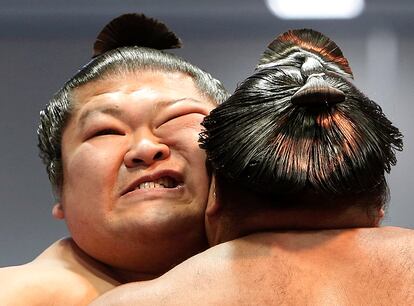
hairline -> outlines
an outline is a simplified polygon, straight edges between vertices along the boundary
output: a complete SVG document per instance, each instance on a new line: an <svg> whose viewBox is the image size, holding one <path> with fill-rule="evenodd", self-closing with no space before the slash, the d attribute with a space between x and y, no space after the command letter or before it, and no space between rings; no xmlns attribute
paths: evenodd
<svg viewBox="0 0 414 306"><path fill-rule="evenodd" d="M40 150L40 157L45 165L54 193L57 198L62 184L61 149L61 142L64 131L76 108L76 103L73 99L73 94L76 89L86 84L104 79L113 75L141 71L153 71L177 73L178 72L191 78L195 87L202 97L206 98L205 102L215 107L224 101L229 95L220 81L215 78L209 73L176 55L159 50L141 47L124 47L111 50L93 59L76 72L50 100L46 107L40 114L41 119L38 129L38 146Z"/></svg>
<svg viewBox="0 0 414 306"><path fill-rule="evenodd" d="M190 78L194 86L201 97L205 98L207 99L198 101L202 103L207 103L215 106L219 105L219 101L215 101L213 97L202 91L202 89L199 85L195 80L196 76L191 75L189 72L181 71L174 71L160 67L156 67L156 69L153 67L137 67L132 71L127 71L122 72L110 70L101 75L98 75L93 78L78 85L73 87L71 86L67 88L69 97L69 101L75 108L80 104L76 97L76 92L87 86L113 79L126 77L130 76L139 72L143 72L160 73L166 74L170 73L175 74L180 74Z"/></svg>

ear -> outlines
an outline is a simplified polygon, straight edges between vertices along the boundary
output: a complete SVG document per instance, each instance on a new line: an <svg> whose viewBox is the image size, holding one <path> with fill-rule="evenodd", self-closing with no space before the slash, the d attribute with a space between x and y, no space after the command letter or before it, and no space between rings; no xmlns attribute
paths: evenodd
<svg viewBox="0 0 414 306"><path fill-rule="evenodd" d="M375 217L374 224L375 222L374 226L376 227L379 227L380 226L383 219L385 215L385 211L384 207L381 207L381 208L377 210L377 215Z"/></svg>
<svg viewBox="0 0 414 306"><path fill-rule="evenodd" d="M52 214L55 219L64 219L64 213L63 206L59 202L54 205L52 210Z"/></svg>
<svg viewBox="0 0 414 306"><path fill-rule="evenodd" d="M384 208L381 208L379 211L379 216L378 216L381 221L383 219L385 215L385 211Z"/></svg>
<svg viewBox="0 0 414 306"><path fill-rule="evenodd" d="M215 216L219 211L220 209L220 202L218 199L216 191L216 181L214 177L213 175L213 177L210 186L209 196L208 198L206 210L206 216L211 217Z"/></svg>
<svg viewBox="0 0 414 306"><path fill-rule="evenodd" d="M383 206L379 211L378 214L376 224L376 226L380 226L381 223L385 215L385 210Z"/></svg>

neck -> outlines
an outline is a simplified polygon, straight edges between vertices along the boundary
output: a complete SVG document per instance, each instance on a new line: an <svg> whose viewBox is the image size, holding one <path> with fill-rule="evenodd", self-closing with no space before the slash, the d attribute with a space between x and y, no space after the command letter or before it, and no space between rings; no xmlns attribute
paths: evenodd
<svg viewBox="0 0 414 306"><path fill-rule="evenodd" d="M130 271L117 268L103 263L93 258L80 249L72 239L68 238L58 243L63 246L59 248L64 251L60 251L67 261L71 262L76 266L75 268L83 274L88 275L88 279L92 277L116 285L134 281L141 281L153 279L160 276L146 273L141 273L138 271Z"/></svg>
<svg viewBox="0 0 414 306"><path fill-rule="evenodd" d="M315 230L339 229L367 227L374 227L379 226L379 217L370 216L365 209L355 207L351 207L340 210L323 210L301 209L266 209L259 211L249 212L242 214L222 213L212 217L207 218L207 227L210 245L214 245L255 233L260 232L294 231Z"/></svg>
<svg viewBox="0 0 414 306"><path fill-rule="evenodd" d="M142 273L134 271L123 270L118 268L112 267L108 267L109 272L111 277L119 282L119 283L124 284L130 282L134 282L151 280L156 278L160 276L160 275L146 273Z"/></svg>

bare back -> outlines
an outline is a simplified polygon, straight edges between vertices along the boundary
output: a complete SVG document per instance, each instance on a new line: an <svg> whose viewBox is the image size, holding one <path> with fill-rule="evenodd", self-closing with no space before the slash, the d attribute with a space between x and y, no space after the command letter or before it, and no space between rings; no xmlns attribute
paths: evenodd
<svg viewBox="0 0 414 306"><path fill-rule="evenodd" d="M145 305L155 304L160 305L414 305L414 231L395 228L374 228L370 229L335 230L279 233L261 233L248 236L216 246L178 266L159 279L139 284L124 285L114 291L118 291L117 304L132 305L136 304ZM112 300L108 299L104 305L110 305Z"/></svg>

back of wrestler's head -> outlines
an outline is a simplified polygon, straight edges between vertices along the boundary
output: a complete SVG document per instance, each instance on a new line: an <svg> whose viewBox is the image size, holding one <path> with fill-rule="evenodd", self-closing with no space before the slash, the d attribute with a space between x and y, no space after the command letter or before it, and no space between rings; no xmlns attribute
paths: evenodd
<svg viewBox="0 0 414 306"><path fill-rule="evenodd" d="M324 35L313 30L293 30L279 36L268 46L255 73L242 82L231 97L211 113L203 122L205 130L201 138L202 146L206 151L216 177L218 193L230 210L255 209L262 207L282 208L335 209L357 206L373 211L383 208L386 203L388 192L385 175L396 162L395 150L402 150L402 135L384 115L379 105L367 97L351 83L352 73L347 61L336 44Z"/></svg>

